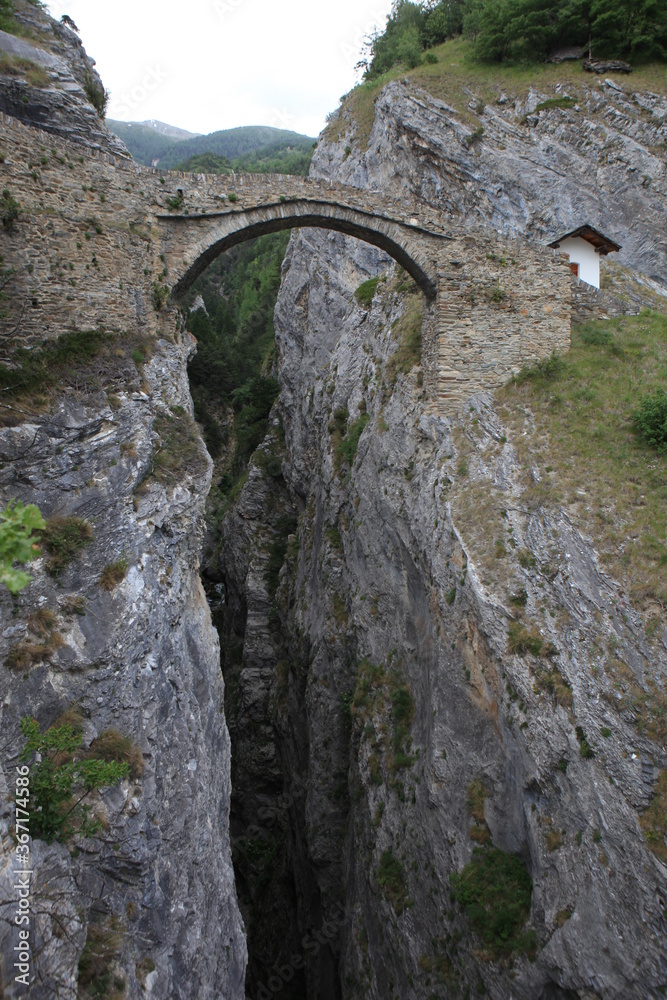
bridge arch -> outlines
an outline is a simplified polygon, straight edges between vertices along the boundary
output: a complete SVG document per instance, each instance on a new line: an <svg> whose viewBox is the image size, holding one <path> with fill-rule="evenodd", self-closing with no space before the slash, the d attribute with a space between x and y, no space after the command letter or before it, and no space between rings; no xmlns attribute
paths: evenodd
<svg viewBox="0 0 667 1000"><path fill-rule="evenodd" d="M265 234L291 229L310 227L336 231L379 247L400 264L414 279L429 300L436 299L438 283L436 266L424 249L429 238L441 241L445 237L431 233L416 224L411 224L334 202L309 199L293 199L225 210L216 213L159 216L169 274L172 279L172 296L180 298L212 261L222 253L241 243Z"/></svg>

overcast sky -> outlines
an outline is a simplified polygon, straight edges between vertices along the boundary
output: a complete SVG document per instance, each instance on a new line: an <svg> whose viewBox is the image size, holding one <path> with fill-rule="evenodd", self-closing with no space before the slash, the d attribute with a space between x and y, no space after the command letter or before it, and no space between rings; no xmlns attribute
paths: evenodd
<svg viewBox="0 0 667 1000"><path fill-rule="evenodd" d="M94 0L49 0L48 7L54 18L67 13L77 25L87 52L95 61L105 85L111 92L109 118L130 121L157 119L201 134L242 125L270 125L316 136L324 126L325 115L338 106L339 98L359 80L354 68L360 56L364 38L375 26L384 27L392 0L338 0L322 4L316 0L191 0L185 3L174 0L115 0L110 4Z"/></svg>

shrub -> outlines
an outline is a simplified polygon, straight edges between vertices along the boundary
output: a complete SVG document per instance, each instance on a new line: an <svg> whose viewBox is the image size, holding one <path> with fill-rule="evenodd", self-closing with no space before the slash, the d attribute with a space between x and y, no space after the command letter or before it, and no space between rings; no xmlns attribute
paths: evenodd
<svg viewBox="0 0 667 1000"><path fill-rule="evenodd" d="M186 474L195 474L204 461L199 435L196 425L188 413L177 413L157 416L154 422L154 429L159 435L160 445L153 458L153 477L159 481L171 483L178 481Z"/></svg>
<svg viewBox="0 0 667 1000"><path fill-rule="evenodd" d="M159 311L163 308L168 296L168 288L159 282L154 281L152 285L151 293L154 310Z"/></svg>
<svg viewBox="0 0 667 1000"><path fill-rule="evenodd" d="M524 625L519 622L512 622L509 627L508 634L508 647L511 652L521 656L531 653L532 655L539 656L544 648L544 641L538 631L534 628L529 631Z"/></svg>
<svg viewBox="0 0 667 1000"><path fill-rule="evenodd" d="M30 831L32 836L49 842L56 841L64 842L74 833L92 837L100 828L99 821L90 818L90 808L83 802L90 794L115 783L130 773L128 763L108 762L95 757L84 757L81 752L82 736L69 724L51 728L42 733L39 723L25 716L20 722L20 729L26 741L20 755L21 764L30 762Z"/></svg>
<svg viewBox="0 0 667 1000"><path fill-rule="evenodd" d="M21 212L21 205L12 195L8 189L4 189L0 201L0 216L4 229L11 232Z"/></svg>
<svg viewBox="0 0 667 1000"><path fill-rule="evenodd" d="M45 522L38 508L34 505L25 506L19 502L11 502L0 514L0 584L4 584L10 592L15 594L27 586L31 578L26 572L12 568L14 563L24 564L39 556L38 535L34 533L45 527Z"/></svg>
<svg viewBox="0 0 667 1000"><path fill-rule="evenodd" d="M583 759L590 759L595 757L595 752L589 743L582 727L577 725L576 729L576 733L580 746L580 754Z"/></svg>
<svg viewBox="0 0 667 1000"><path fill-rule="evenodd" d="M532 880L520 858L492 847L474 848L472 861L459 873L453 873L450 878L456 900L465 908L466 915L473 929L481 938L490 955L494 958L510 955L513 951L522 950L530 953L534 946L531 935L521 933L530 911L532 888Z"/></svg>
<svg viewBox="0 0 667 1000"><path fill-rule="evenodd" d="M404 684L395 688L391 697L393 736L393 750L392 769L395 773L399 768L410 767L414 762L414 758L409 752L411 744L410 729L415 713L415 705L410 691Z"/></svg>
<svg viewBox="0 0 667 1000"><path fill-rule="evenodd" d="M120 559L113 563L106 565L103 570L100 577L99 584L102 589L110 592L125 578L128 567L128 562L126 556L122 555Z"/></svg>
<svg viewBox="0 0 667 1000"><path fill-rule="evenodd" d="M175 196L170 196L166 198L166 206L170 212L180 210L184 201L184 195L182 190L179 190Z"/></svg>
<svg viewBox="0 0 667 1000"><path fill-rule="evenodd" d="M364 308L369 308L376 293L379 281L379 277L373 277L363 282L355 291L354 296L358 304Z"/></svg>
<svg viewBox="0 0 667 1000"><path fill-rule="evenodd" d="M86 941L78 962L78 980L79 994L80 998L111 996L113 987L115 997L120 992L124 993L125 984L121 977L113 977L113 966L121 952L123 937L118 920L112 917L103 923L90 923L87 930Z"/></svg>
<svg viewBox="0 0 667 1000"><path fill-rule="evenodd" d="M570 685L558 670L552 669L539 671L534 685L536 690L547 692L553 696L558 704L564 707L571 707L573 703L572 689Z"/></svg>
<svg viewBox="0 0 667 1000"><path fill-rule="evenodd" d="M67 517L57 515L48 519L45 526L41 532L41 540L49 555L47 570L53 576L57 576L76 556L81 550L90 544L93 539L93 533L92 526L85 520L75 516Z"/></svg>
<svg viewBox="0 0 667 1000"><path fill-rule="evenodd" d="M54 632L47 641L39 642L24 640L12 646L9 650L3 664L9 669L20 671L29 670L32 666L50 659L58 649L64 645L64 641L60 633Z"/></svg>
<svg viewBox="0 0 667 1000"><path fill-rule="evenodd" d="M338 471L344 462L350 467L353 465L361 435L369 419L368 413L362 413L359 418L351 423L345 435L337 442L334 454L334 463Z"/></svg>
<svg viewBox="0 0 667 1000"><path fill-rule="evenodd" d="M651 851L664 862L667 862L667 770L662 770L654 789L653 797L649 806L640 814L639 821Z"/></svg>
<svg viewBox="0 0 667 1000"><path fill-rule="evenodd" d="M233 192L228 195L228 201L232 203L236 203L238 199L238 197L236 193Z"/></svg>
<svg viewBox="0 0 667 1000"><path fill-rule="evenodd" d="M643 396L638 407L633 413L633 418L636 430L646 443L661 453L667 451L667 392L660 388L653 392Z"/></svg>
<svg viewBox="0 0 667 1000"><path fill-rule="evenodd" d="M513 380L518 386L530 382L536 383L536 384L553 382L561 378L567 370L567 363L554 351L548 359L541 360L530 366L525 366L514 376Z"/></svg>
<svg viewBox="0 0 667 1000"><path fill-rule="evenodd" d="M93 759L124 764L128 766L130 776L134 779L140 777L144 769L144 761L142 753L129 736L124 736L114 728L103 731L92 743L86 755L88 759Z"/></svg>
<svg viewBox="0 0 667 1000"><path fill-rule="evenodd" d="M84 78L83 87L85 93L88 99L95 109L101 119L105 118L110 96L109 92L106 90L100 80L92 72L87 72Z"/></svg>
<svg viewBox="0 0 667 1000"><path fill-rule="evenodd" d="M425 53L423 61L427 64L438 64L438 57L431 50Z"/></svg>
<svg viewBox="0 0 667 1000"><path fill-rule="evenodd" d="M528 569L534 568L537 564L537 560L534 554L528 550L519 550L518 556L519 562L522 567Z"/></svg>
<svg viewBox="0 0 667 1000"><path fill-rule="evenodd" d="M382 853L376 875L377 881L384 896L391 904L397 915L401 914L408 904L407 885L403 867L399 860L394 857L392 849L390 848Z"/></svg>

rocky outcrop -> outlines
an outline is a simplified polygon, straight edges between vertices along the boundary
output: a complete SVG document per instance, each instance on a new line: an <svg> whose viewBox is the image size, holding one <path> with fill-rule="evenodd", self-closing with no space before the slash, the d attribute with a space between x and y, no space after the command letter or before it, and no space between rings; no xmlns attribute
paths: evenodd
<svg viewBox="0 0 667 1000"><path fill-rule="evenodd" d="M103 824L99 836L64 845L33 841L33 997L76 996L77 966L87 940L99 925L113 928L114 946L106 969L124 982L126 997L140 997L147 983L154 996L243 997L245 945L236 903L228 837L229 743L223 713L218 643L198 576L204 500L210 481L210 461L196 439L180 459L178 483L155 472L156 447L167 453L171 423L186 431L191 404L184 371L190 344L161 341L140 375L128 357L123 386L117 372L114 397L69 389L46 414L1 431L3 497L38 503L44 516L77 517L89 523L94 538L77 559L53 577L47 556L33 567L34 583L16 600L2 598L2 715L4 788L11 787L20 718L33 715L45 729L73 709L81 722L85 747L111 728L130 738L143 757L142 770L92 803ZM0 940L4 996L15 996L11 955L15 943L11 798L3 794ZM35 614L49 612L47 642L35 643ZM116 583L104 578L105 568L121 566ZM80 373L85 385L91 370Z"/></svg>
<svg viewBox="0 0 667 1000"><path fill-rule="evenodd" d="M499 1000L657 997L664 977L662 948L667 871L645 842L638 820L667 761L661 736L621 709L599 648L606 643L640 697L663 690L667 661L665 621L649 634L621 585L604 571L594 544L570 509L529 499L519 457L522 436L535 433L529 413L516 429L487 394L472 397L449 419L427 413L422 371L408 347L421 301L385 256L344 238L308 230L290 243L275 319L282 392L275 411L285 434L275 445L277 463L258 459L227 523L220 566L227 588L226 634L236 633L237 662L224 666L236 689L229 708L240 766L235 788L237 836L252 838L255 855L270 859L263 869L240 861L256 882L245 903L282 913L269 947L265 937L252 984L259 997L298 981L307 998L428 998L484 994ZM355 130L317 150L314 174L426 199L456 213L469 212L506 228L541 231L575 224L574 211L611 230L603 189L615 186L619 169L600 167L601 193L585 178L585 156L577 141L566 143L567 115L525 126L505 121L500 106L487 112L494 131L502 129L507 150L466 151L461 122L437 100L395 82L381 93L367 151L345 148ZM510 960L482 947L452 895L452 881L485 842L521 859L533 882L529 924L535 936ZM612 231L627 248L625 259L665 281L657 191L664 182L664 160L655 156L649 185L634 183ZM267 569L285 507L285 486L293 509L275 592ZM575 203L559 186L558 172L565 163L583 181ZM371 305L359 305L352 292L373 275L381 278ZM662 99L637 94L637 105L651 107L653 136L661 127ZM613 91L598 113L618 121L625 100ZM648 164L655 154L628 139L624 154ZM632 204L641 204L642 232L624 230ZM545 177L554 174L557 190L545 205ZM491 550L502 538L503 572ZM287 885L294 904L286 916ZM255 801L252 820L242 806Z"/></svg>
<svg viewBox="0 0 667 1000"><path fill-rule="evenodd" d="M465 114L422 89L415 88L408 80L389 83L377 97L374 123L366 142L350 106L344 105L328 129L331 141L320 144L313 169L314 176L326 176L388 192L412 192L448 216L486 223L498 231L528 235L545 244L586 221L623 244L618 260L667 288L667 254L662 221L667 188L664 152L667 135L667 100L664 95L632 90L631 79L622 87L612 80L530 91L525 98L513 98L499 90L496 100L479 100L471 83Z"/></svg>
<svg viewBox="0 0 667 1000"><path fill-rule="evenodd" d="M99 106L104 100L104 86L95 68L95 63L86 53L78 34L67 25L52 19L42 8L24 0L16 2L15 20L21 35L0 31L0 54L3 58L0 70L0 111L25 123L86 146L129 157L125 144L106 127L98 109L92 105L90 95L95 92Z"/></svg>

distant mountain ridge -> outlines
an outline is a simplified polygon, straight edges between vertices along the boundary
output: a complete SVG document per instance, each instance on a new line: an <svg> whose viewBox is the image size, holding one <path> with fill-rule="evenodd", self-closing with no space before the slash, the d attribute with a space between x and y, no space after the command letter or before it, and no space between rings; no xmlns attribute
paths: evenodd
<svg viewBox="0 0 667 1000"><path fill-rule="evenodd" d="M303 152L312 149L313 138L294 132L266 126L246 126L217 131L206 135L197 135L164 123L152 120L131 123L107 120L108 127L124 142L134 159L146 165L158 166L164 169L172 169L193 157L208 153L231 160L270 149L273 153L278 149Z"/></svg>

